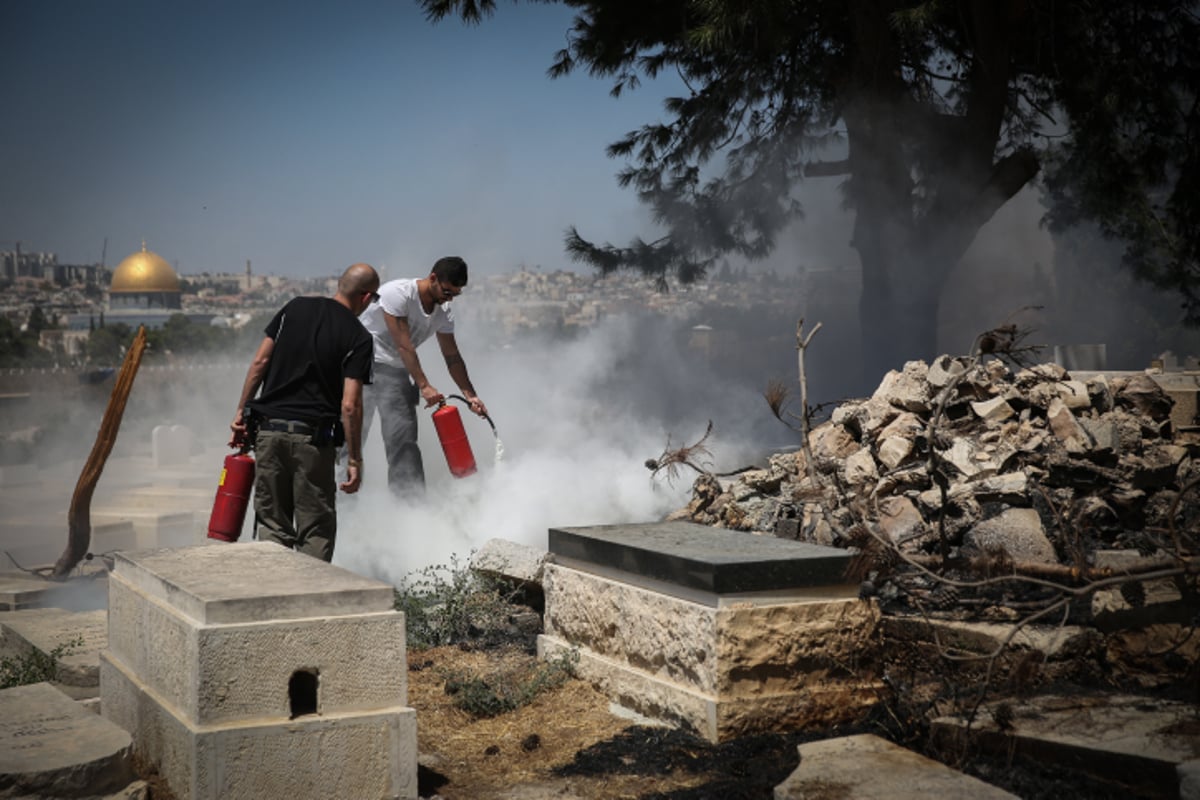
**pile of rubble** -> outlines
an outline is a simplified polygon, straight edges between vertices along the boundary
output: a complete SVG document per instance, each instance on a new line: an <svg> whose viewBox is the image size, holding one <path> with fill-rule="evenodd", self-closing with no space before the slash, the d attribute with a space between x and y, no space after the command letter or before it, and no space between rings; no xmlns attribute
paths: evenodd
<svg viewBox="0 0 1200 800"><path fill-rule="evenodd" d="M828 421L811 430L807 450L772 456L767 466L725 478L704 474L696 481L691 502L672 517L728 528L767 533L826 545L847 546L851 529L865 524L908 553L936 553L948 547L954 555L969 556L1003 550L1015 562L1085 566L1096 549L1135 549L1143 553L1177 549L1176 536L1195 530L1200 516L1200 447L1171 422L1172 398L1147 374L1074 378L1060 366L1046 363L1013 371L1002 361L941 356L930 365L918 360L888 374L871 397L841 404Z"/></svg>

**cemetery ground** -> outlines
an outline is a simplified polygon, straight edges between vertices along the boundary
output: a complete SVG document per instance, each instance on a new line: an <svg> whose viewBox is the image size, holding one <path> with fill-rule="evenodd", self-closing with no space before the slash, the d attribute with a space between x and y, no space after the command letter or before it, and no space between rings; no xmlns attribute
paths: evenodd
<svg viewBox="0 0 1200 800"><path fill-rule="evenodd" d="M475 611L461 616L457 634L442 629L444 645L409 649L409 704L417 710L420 759L419 791L422 798L501 800L556 798L568 800L757 800L769 797L799 764L798 745L807 742L871 732L1029 800L1102 800L1132 797L1130 790L1059 765L1048 766L1013 755L939 751L929 748L931 719L971 699L985 678L983 664L949 672L943 659L930 649L900 641L880 642L880 670L889 677L867 713L842 724L747 736L714 745L691 733L618 714L604 695L569 674L570 663L548 665L535 656L537 628L527 622L538 613L489 581L469 585L461 581L448 607ZM1064 692L1116 691L1116 685L1091 673L1089 664L1060 667L1057 677ZM1026 688L1010 677L991 686L990 700L1023 695ZM418 641L432 629L418 610L412 626ZM1165 695L1187 692L1178 685L1162 688Z"/></svg>

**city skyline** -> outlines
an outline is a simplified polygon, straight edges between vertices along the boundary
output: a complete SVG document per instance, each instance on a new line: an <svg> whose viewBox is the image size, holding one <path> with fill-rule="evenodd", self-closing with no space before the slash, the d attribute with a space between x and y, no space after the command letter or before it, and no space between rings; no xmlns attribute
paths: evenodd
<svg viewBox="0 0 1200 800"><path fill-rule="evenodd" d="M4 190L0 194L0 250L55 252L60 263L117 263L146 244L184 274L243 271L248 259L256 273L311 277L336 272L351 261L369 261L393 278L418 273L442 254L460 253L480 275L527 267L572 268L562 246L563 231L573 223L595 240L623 243L633 236L655 234L647 213L614 177L624 162L605 158L604 147L634 127L663 118L661 99L681 87L668 77L615 100L608 95L610 81L577 75L551 81L545 73L571 22L570 9L541 5L506 5L481 26L427 22L416 3L367 0L299 7L274 0L243 5L223 0L198 6L117 0L104 4L8 4L0 16L13 39L0 54L0 88L11 114L0 130Z"/></svg>

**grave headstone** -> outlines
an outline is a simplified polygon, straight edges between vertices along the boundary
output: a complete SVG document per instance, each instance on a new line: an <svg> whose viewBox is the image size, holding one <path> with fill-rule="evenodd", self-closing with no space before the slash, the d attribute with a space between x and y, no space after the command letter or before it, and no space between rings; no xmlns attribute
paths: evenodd
<svg viewBox="0 0 1200 800"><path fill-rule="evenodd" d="M47 682L0 690L0 793L7 797L90 798L119 791L135 780L130 733L107 720L87 710Z"/></svg>

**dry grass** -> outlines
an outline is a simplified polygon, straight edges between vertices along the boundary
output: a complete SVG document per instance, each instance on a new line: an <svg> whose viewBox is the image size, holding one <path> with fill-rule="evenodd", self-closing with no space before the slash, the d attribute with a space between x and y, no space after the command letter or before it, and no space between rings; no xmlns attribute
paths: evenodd
<svg viewBox="0 0 1200 800"><path fill-rule="evenodd" d="M617 736L633 724L610 713L608 700L585 682L572 679L514 711L494 717L477 718L455 706L453 697L444 691L444 676L448 671L486 673L502 669L516 670L532 661L533 657L519 650L466 651L450 646L409 653L409 704L417 710L420 759L423 768L422 797L437 795L448 800L500 800L504 798L632 798L703 783L706 776L687 772L669 775L616 774L603 776L556 776L555 770L571 764L579 752Z"/></svg>

